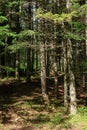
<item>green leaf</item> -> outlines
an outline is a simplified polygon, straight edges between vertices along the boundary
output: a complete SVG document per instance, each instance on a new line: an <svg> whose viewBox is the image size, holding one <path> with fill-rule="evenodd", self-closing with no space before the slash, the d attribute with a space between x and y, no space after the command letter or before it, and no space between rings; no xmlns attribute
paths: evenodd
<svg viewBox="0 0 87 130"><path fill-rule="evenodd" d="M15 72L15 69L11 67L3 66L0 65L0 69L2 69L9 72Z"/></svg>
<svg viewBox="0 0 87 130"><path fill-rule="evenodd" d="M4 16L0 16L0 23L4 23L2 22L7 21L9 20Z"/></svg>
<svg viewBox="0 0 87 130"><path fill-rule="evenodd" d="M69 21L73 18L71 17L77 17L77 12L75 11L73 11L67 14L67 13L58 14L54 14L50 11L51 12L47 12L43 11L43 8L42 11L40 7L40 10L37 10L36 17L37 18L43 18L47 20L50 20L55 21L59 23L66 21L68 22Z"/></svg>
<svg viewBox="0 0 87 130"><path fill-rule="evenodd" d="M34 35L36 33L32 30L23 30L25 31L21 31L18 35L19 39L23 39L25 37Z"/></svg>
<svg viewBox="0 0 87 130"><path fill-rule="evenodd" d="M0 40L0 46L4 46L5 44L6 43Z"/></svg>
<svg viewBox="0 0 87 130"><path fill-rule="evenodd" d="M78 41L85 40L85 37L78 35L80 34L75 34L70 32L66 32L68 33L64 36L67 38L68 38Z"/></svg>
<svg viewBox="0 0 87 130"><path fill-rule="evenodd" d="M10 51L10 53L14 53L18 50L24 49L27 48L28 44L27 42L21 42L21 45L19 41L18 43L15 39L15 44L9 45L8 48Z"/></svg>
<svg viewBox="0 0 87 130"><path fill-rule="evenodd" d="M11 7L10 8L18 5L20 3L17 1L11 1L10 3L9 1L7 7Z"/></svg>
<svg viewBox="0 0 87 130"><path fill-rule="evenodd" d="M87 14L87 4L82 5L79 9L79 13L80 15Z"/></svg>

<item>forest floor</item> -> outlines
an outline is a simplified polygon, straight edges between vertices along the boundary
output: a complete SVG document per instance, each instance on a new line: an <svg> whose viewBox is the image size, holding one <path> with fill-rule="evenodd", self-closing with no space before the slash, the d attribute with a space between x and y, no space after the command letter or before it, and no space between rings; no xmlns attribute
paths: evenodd
<svg viewBox="0 0 87 130"><path fill-rule="evenodd" d="M77 114L74 116L73 117L68 115L68 114L63 106L63 86L61 85L59 85L59 90L60 94L58 99L56 101L54 94L54 87L52 84L48 85L48 90L49 92L51 105L50 105L46 107L43 103L41 92L40 82L34 79L32 82L33 83L28 83L24 80L18 81L18 82L15 80L1 80L0 83L0 130L87 130L87 107L81 107L84 105L83 101L84 102L83 98L84 98L81 88L80 89L79 88L80 92L78 91L79 98L81 97L79 105L80 103L80 108Z"/></svg>

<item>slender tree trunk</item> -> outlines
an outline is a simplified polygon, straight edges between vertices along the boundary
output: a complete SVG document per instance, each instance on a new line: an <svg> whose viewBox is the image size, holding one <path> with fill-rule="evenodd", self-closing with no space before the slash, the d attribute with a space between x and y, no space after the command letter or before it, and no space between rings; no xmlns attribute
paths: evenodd
<svg viewBox="0 0 87 130"><path fill-rule="evenodd" d="M54 76L55 89L55 94L57 99L58 97L58 66L56 58L56 48L57 42L56 44L57 40L56 32L57 30L56 29L56 25L54 25L54 41L55 45L54 46L54 51L53 49L54 53L54 57L53 55L54 59L54 70L55 78ZM56 23L55 22L55 24L56 24Z"/></svg>
<svg viewBox="0 0 87 130"><path fill-rule="evenodd" d="M82 79L83 87L85 88L86 87L86 83L85 74L84 67L83 65L83 70Z"/></svg>
<svg viewBox="0 0 87 130"><path fill-rule="evenodd" d="M68 57L68 68L69 82L69 87L70 101L70 114L76 114L76 109L77 111L76 106L77 106L76 103L76 94L75 81L75 77L73 71L73 65L72 52L73 51L72 48L72 43L70 39L68 39L67 42L67 49L68 55L67 53Z"/></svg>
<svg viewBox="0 0 87 130"><path fill-rule="evenodd" d="M49 51L47 51L46 64L46 71L48 78L49 76L49 67L50 61L49 57L50 57Z"/></svg>
<svg viewBox="0 0 87 130"><path fill-rule="evenodd" d="M21 51L17 50L16 55L16 67L15 76L18 81L20 77L19 76L20 61L20 52ZM21 15L17 14L16 19L18 21L15 21L16 27L16 33L19 34L21 29L20 22L20 16ZM20 14L21 12L21 2L20 4L21 0L19 0L18 11Z"/></svg>
<svg viewBox="0 0 87 130"><path fill-rule="evenodd" d="M45 57L45 48L44 44L41 44L40 47L41 63L41 83L42 93L43 99L45 104L48 105L49 103L49 101L47 93L46 80L46 65L45 60L46 62Z"/></svg>
<svg viewBox="0 0 87 130"><path fill-rule="evenodd" d="M86 41L86 59L87 57L87 27L86 27L85 31ZM85 16L85 24L87 25L87 13ZM86 4L87 4L87 0L86 0Z"/></svg>
<svg viewBox="0 0 87 130"><path fill-rule="evenodd" d="M69 96L69 92L68 79L68 66L67 53L67 44L65 43L67 43L65 39L62 39L62 43L63 53L63 63L64 77L64 105L66 108L68 112L69 104L68 100ZM63 22L62 24L62 29L64 34L65 33L65 29L64 31L65 26Z"/></svg>
<svg viewBox="0 0 87 130"><path fill-rule="evenodd" d="M15 77L18 81L19 79L19 51L16 52L16 56L15 69Z"/></svg>
<svg viewBox="0 0 87 130"><path fill-rule="evenodd" d="M79 51L78 46L79 48L79 43L77 41L75 48L75 59L76 63L75 64L76 70L76 74L77 76L79 71L80 73L79 62Z"/></svg>
<svg viewBox="0 0 87 130"><path fill-rule="evenodd" d="M56 48L57 42L56 44L57 41L56 30L57 32L56 28L56 23L54 23L55 25L53 26L53 30L51 31L54 31L54 35L53 36L54 38L51 44L51 50L52 48L51 53L50 59L51 61L52 66L51 64L51 73L54 73L52 74L54 78L55 90L55 97L58 98L58 66L56 58L57 53L56 55ZM54 11L55 13L55 10Z"/></svg>
<svg viewBox="0 0 87 130"><path fill-rule="evenodd" d="M55 96L57 99L58 95L58 70L57 66L58 68L57 63L55 56L56 55L55 50L55 44L54 46L52 42L51 48L52 50L51 51L50 60L51 64L50 71L50 77L51 75L54 79L55 89Z"/></svg>
<svg viewBox="0 0 87 130"><path fill-rule="evenodd" d="M76 114L77 109L76 106L77 108L76 99L76 94L75 83L75 79L74 75L72 71L70 71L70 87L69 85L70 89L70 114Z"/></svg>
<svg viewBox="0 0 87 130"><path fill-rule="evenodd" d="M85 31L86 41L85 39L86 45L86 63L87 61L87 27L86 27ZM83 79L84 83L83 81L83 86L86 87L86 82L87 84L86 78L86 74L84 74ZM87 13L85 16L85 25L87 25ZM86 5L87 4L87 0L85 0ZM87 87L86 90L87 92Z"/></svg>
<svg viewBox="0 0 87 130"><path fill-rule="evenodd" d="M1 60L1 54L0 56L0 80L2 77L2 72L1 65L2 67Z"/></svg>
<svg viewBox="0 0 87 130"><path fill-rule="evenodd" d="M39 68L39 55L37 50L36 53L36 68L35 66L36 72Z"/></svg>
<svg viewBox="0 0 87 130"><path fill-rule="evenodd" d="M31 71L34 72L34 68L35 56L35 51L33 50L31 51L32 55L32 59L31 66Z"/></svg>
<svg viewBox="0 0 87 130"><path fill-rule="evenodd" d="M30 82L31 80L31 49L29 47L27 50L27 81Z"/></svg>
<svg viewBox="0 0 87 130"><path fill-rule="evenodd" d="M65 44L63 40L62 43L63 41L63 58L64 72L64 105L68 111L68 88L69 90L68 85L68 78L67 65L68 67L67 62L67 50L65 49L67 49Z"/></svg>
<svg viewBox="0 0 87 130"><path fill-rule="evenodd" d="M73 71L73 59L72 54L73 56L73 51L71 39L67 39L67 51L68 65L68 71L69 83L69 87L70 101L70 114L76 114L77 109L76 96L75 80L75 77ZM71 12L71 0L67 0L66 2L66 6L68 13ZM72 30L71 26L70 28L69 28L71 32Z"/></svg>

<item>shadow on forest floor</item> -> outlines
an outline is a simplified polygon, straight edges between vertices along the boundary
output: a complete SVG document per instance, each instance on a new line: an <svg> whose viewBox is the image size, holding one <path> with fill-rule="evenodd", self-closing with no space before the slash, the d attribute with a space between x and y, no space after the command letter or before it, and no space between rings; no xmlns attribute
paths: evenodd
<svg viewBox="0 0 87 130"><path fill-rule="evenodd" d="M35 130L33 129L38 130L40 129L45 130L51 130L49 129L56 130L60 130L60 124L67 124L67 126L70 130L71 125L66 123L66 121L71 117L68 117L65 110L63 106L63 86L59 85L59 92L60 94L58 100L55 100L54 95L54 88L52 84L50 84L48 85L48 89L50 97L51 102L51 106L46 107L43 103L43 101L41 93L40 82L38 81L37 80L30 83L28 83L25 81L18 81L12 80L14 81L9 81L1 82L0 85L0 130ZM79 89L78 94L79 96L79 91L81 91L81 89ZM82 101L83 99L85 97L81 97ZM54 126L56 126L59 128L54 128ZM22 127L24 128L21 128Z"/></svg>

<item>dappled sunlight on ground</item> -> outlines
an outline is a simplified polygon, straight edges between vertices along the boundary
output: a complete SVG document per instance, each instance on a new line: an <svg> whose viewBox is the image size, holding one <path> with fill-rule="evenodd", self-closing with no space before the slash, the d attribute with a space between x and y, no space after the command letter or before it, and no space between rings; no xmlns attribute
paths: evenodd
<svg viewBox="0 0 87 130"><path fill-rule="evenodd" d="M70 120L68 116L64 107L63 106L63 87L61 84L59 87L59 94L60 94L58 99L55 99L54 92L54 88L52 85L48 85L50 99L51 105L46 107L43 103L43 101L41 91L40 82L35 82L35 85L32 81L32 83L28 83L24 81L17 82L15 81L9 81L4 81L0 83L0 130L80 130L81 127L81 130L82 130L82 126L80 126L80 128L76 126L70 125L72 123L67 123L68 120ZM84 124L83 128L85 126Z"/></svg>

